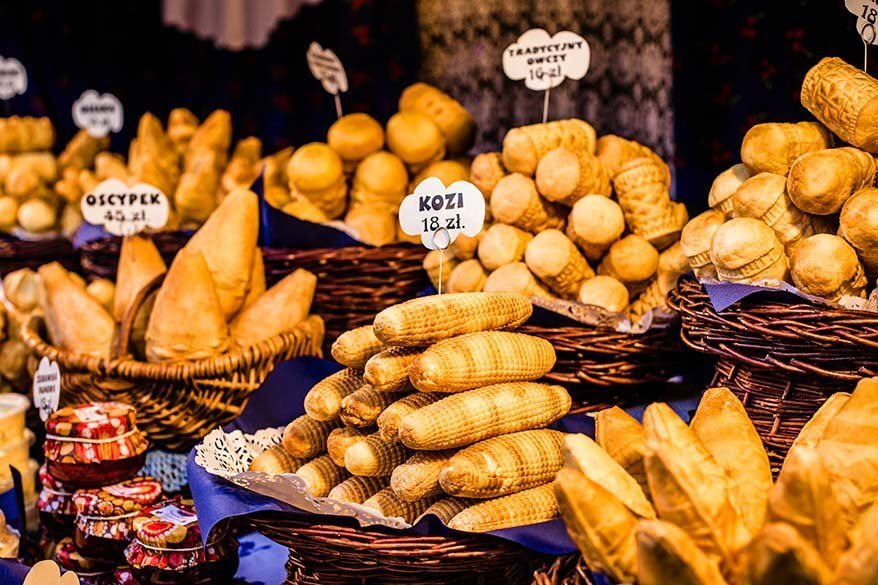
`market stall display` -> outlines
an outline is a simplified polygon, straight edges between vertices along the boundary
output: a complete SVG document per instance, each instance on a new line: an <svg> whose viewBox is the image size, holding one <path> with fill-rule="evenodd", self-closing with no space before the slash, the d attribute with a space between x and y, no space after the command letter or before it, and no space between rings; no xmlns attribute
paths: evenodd
<svg viewBox="0 0 878 585"><path fill-rule="evenodd" d="M511 129L504 140L502 152L481 153L471 162L470 179L488 200L492 219L477 237L459 236L444 256L441 289L450 292L487 291L514 291L535 299L540 306L574 319L528 324L523 331L549 339L558 353L558 362L549 379L569 385L578 398L594 392L595 388L665 381L681 371L681 353L676 322L669 318L665 297L690 266L676 239L688 218L685 206L669 199L670 170L650 148L611 134L598 138L590 125L583 120L569 119ZM439 289L439 250L426 255L422 265Z"/></svg>
<svg viewBox="0 0 878 585"><path fill-rule="evenodd" d="M719 357L714 383L731 387L742 400L776 461L780 461L805 423L835 390L851 390L860 378L878 373L878 355L874 350L878 332L875 326L875 266L871 255L878 228L878 192L874 188L876 167L867 140L853 132L856 109L878 82L838 59L825 58L808 73L802 88L802 103L821 122L765 123L750 128L741 146L741 162L721 174L714 182L709 198L712 209L691 220L682 231L681 245L697 276L682 279L670 302L682 318L684 340L690 347ZM746 296L753 291L785 290L799 297L762 294ZM837 102L841 86L856 92L850 101ZM837 145L831 129L852 146Z"/></svg>
<svg viewBox="0 0 878 585"><path fill-rule="evenodd" d="M437 176L447 185L467 179L469 161L463 154L471 146L476 122L463 106L439 89L424 83L417 83L405 89L399 100L399 111L388 120L386 128L366 113L344 115L328 129L327 142L317 142L279 152L266 159L262 176L265 201L273 208L264 210L287 234L264 241L266 270L269 283L300 267L319 276L314 305L326 322L328 342L348 330L369 323L377 311L423 292L430 284L420 268L423 252L398 226L397 213L401 202L424 177ZM300 237L289 243L290 236L317 223L332 229L329 236ZM307 224L306 228L278 216L275 208Z"/></svg>
<svg viewBox="0 0 878 585"><path fill-rule="evenodd" d="M108 400L122 401L137 407L140 427L153 443L172 449L185 449L217 424L233 419L276 362L297 355L319 355L323 332L322 319L309 313L316 278L304 270L297 271L266 291L257 243L257 196L246 190L233 190L166 269L160 254L148 239L138 236L124 241L119 270L120 280L111 299L102 304L58 264L45 265L38 270L42 315L50 343L46 341L35 316L21 330L22 341L34 355L57 361L62 373L62 404ZM189 316L186 327L180 327L180 317Z"/></svg>
<svg viewBox="0 0 878 585"><path fill-rule="evenodd" d="M807 424L789 454L777 481L772 482L767 455L741 403L725 388L709 388L689 426L661 403L647 407L641 428L636 421L599 431L606 419L619 419L619 412L605 411L598 414L598 443L579 435L569 435L565 442L565 464L554 485L569 532L583 555L584 566L570 573L570 583L588 583L589 568L624 583L792 583L866 583L876 568L870 529L875 513L873 476L864 472L874 455L876 423L872 406L878 386L878 378L861 380L852 394L838 393ZM628 473L635 453L648 481L645 486ZM571 568L568 559L552 567L556 579ZM617 449L620 444L629 445L624 454Z"/></svg>

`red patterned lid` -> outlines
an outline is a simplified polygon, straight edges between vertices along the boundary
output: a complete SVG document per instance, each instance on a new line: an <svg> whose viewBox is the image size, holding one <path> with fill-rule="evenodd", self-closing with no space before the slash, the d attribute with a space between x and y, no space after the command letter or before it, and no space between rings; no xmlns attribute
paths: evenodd
<svg viewBox="0 0 878 585"><path fill-rule="evenodd" d="M193 502L189 500L174 499L167 500L142 510L132 523L136 538L143 544L152 547L163 549L188 549L202 547L201 532Z"/></svg>
<svg viewBox="0 0 878 585"><path fill-rule="evenodd" d="M54 556L56 562L65 570L73 571L82 575L110 573L116 569L116 564L92 560L82 556L77 550L71 538L63 538L58 544Z"/></svg>
<svg viewBox="0 0 878 585"><path fill-rule="evenodd" d="M116 438L136 429L136 411L132 406L118 402L95 402L61 408L50 415L46 423L47 436L60 441L66 438L101 440Z"/></svg>
<svg viewBox="0 0 878 585"><path fill-rule="evenodd" d="M141 476L116 484L100 488L77 490L74 495L74 503L78 514L85 517L96 517L109 518L132 515L159 500L162 495L162 487L160 482L152 477Z"/></svg>

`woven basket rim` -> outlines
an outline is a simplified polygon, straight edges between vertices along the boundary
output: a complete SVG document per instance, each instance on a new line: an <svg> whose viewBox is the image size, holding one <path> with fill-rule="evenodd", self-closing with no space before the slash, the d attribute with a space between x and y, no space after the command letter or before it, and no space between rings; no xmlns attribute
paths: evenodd
<svg viewBox="0 0 878 585"><path fill-rule="evenodd" d="M312 314L289 331L285 331L247 347L239 347L226 353L195 361L163 362L148 362L126 358L99 358L61 349L44 340L35 327L33 316L26 316L21 331L21 340L30 351L40 357L47 357L66 369L85 371L102 376L147 379L161 381L178 381L220 377L251 368L264 361L283 355L300 336L312 337L318 346L322 341L324 326L322 317Z"/></svg>

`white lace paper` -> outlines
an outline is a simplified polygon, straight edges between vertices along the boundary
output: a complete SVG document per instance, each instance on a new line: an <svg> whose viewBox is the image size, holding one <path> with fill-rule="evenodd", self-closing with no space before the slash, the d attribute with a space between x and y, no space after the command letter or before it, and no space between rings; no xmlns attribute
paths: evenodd
<svg viewBox="0 0 878 585"><path fill-rule="evenodd" d="M619 333L641 334L651 329L666 328L672 323L675 317L674 313L669 310L658 308L649 309L638 322L632 322L627 314L608 311L600 307L559 299L546 299L538 297L530 297L532 304L580 323L595 327L611 329Z"/></svg>
<svg viewBox="0 0 878 585"><path fill-rule="evenodd" d="M388 518L375 511L356 504L346 503L323 497L314 497L307 493L304 480L294 474L273 475L262 472L248 472L251 461L266 449L281 442L283 427L262 429L253 434L245 434L238 430L227 433L219 428L208 434L195 448L195 462L210 474L221 477L242 488L279 501L304 511L316 514L353 517L358 521L361 527L377 525L403 530L412 526L399 518Z"/></svg>

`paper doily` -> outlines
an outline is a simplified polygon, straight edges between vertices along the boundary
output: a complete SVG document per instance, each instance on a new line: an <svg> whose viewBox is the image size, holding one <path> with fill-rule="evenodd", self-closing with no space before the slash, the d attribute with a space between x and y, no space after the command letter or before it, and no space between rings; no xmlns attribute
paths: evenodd
<svg viewBox="0 0 878 585"><path fill-rule="evenodd" d="M361 527L377 525L403 530L412 526L399 518L388 518L373 510L357 504L347 503L324 497L314 497L307 493L305 481L294 474L273 475L262 472L247 471L253 458L268 448L281 442L283 427L262 429L253 434L245 434L238 430L227 433L219 428L208 434L195 448L195 462L210 474L220 477L242 488L280 501L303 511L315 514L354 517Z"/></svg>

